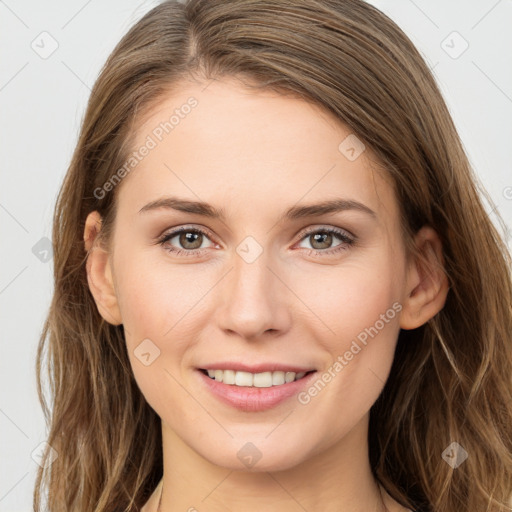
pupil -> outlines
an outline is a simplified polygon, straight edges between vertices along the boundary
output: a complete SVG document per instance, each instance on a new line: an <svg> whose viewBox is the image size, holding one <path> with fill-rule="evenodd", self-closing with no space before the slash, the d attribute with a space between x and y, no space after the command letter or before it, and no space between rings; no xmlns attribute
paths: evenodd
<svg viewBox="0 0 512 512"><path fill-rule="evenodd" d="M324 238L323 244L324 243L325 245L326 241L325 238L327 238L327 247L329 244L330 241L331 243L332 235L333 234L328 233L318 234L318 233L313 236L315 242L320 241L317 239L321 238L320 239ZM323 247L321 248L326 248L324 247Z"/></svg>
<svg viewBox="0 0 512 512"><path fill-rule="evenodd" d="M182 240L180 240L180 241L184 247L188 247L187 246L186 244L190 243L192 244L197 241L200 235L200 233L199 233L186 232L181 234ZM192 249L196 248L198 247L193 246Z"/></svg>

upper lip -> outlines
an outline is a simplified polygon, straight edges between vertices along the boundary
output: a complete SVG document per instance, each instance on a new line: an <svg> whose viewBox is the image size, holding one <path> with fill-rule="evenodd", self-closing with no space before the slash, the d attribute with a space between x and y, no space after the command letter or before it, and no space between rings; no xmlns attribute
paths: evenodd
<svg viewBox="0 0 512 512"><path fill-rule="evenodd" d="M219 362L215 363L209 363L198 368L208 370L226 370L243 371L251 373L258 373L279 371L288 372L293 372L297 373L315 371L314 368L295 365L283 364L274 362L254 364L249 364L238 362Z"/></svg>

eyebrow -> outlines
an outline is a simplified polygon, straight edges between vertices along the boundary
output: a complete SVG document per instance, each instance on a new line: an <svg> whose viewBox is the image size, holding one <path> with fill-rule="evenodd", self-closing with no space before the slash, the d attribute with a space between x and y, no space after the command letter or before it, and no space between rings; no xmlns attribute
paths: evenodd
<svg viewBox="0 0 512 512"><path fill-rule="evenodd" d="M350 210L356 210L367 214L376 219L377 217L376 213L367 206L355 200L340 198L307 205L295 206L288 209L279 220L294 220L302 218L318 216ZM227 217L223 208L219 209L205 202L186 200L170 196L151 201L140 209L138 213L145 213L159 209L171 209L179 211L203 216L209 218L225 221Z"/></svg>

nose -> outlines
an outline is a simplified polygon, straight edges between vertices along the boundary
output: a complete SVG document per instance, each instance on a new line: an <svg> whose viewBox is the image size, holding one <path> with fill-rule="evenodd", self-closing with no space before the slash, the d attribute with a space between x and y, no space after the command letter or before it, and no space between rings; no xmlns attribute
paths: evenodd
<svg viewBox="0 0 512 512"><path fill-rule="evenodd" d="M277 264L272 262L264 250L254 261L246 260L237 253L233 258L233 266L217 291L219 295L216 316L219 328L232 336L235 334L248 341L258 340L265 336L282 334L290 328L291 318L290 290L286 286L285 279Z"/></svg>

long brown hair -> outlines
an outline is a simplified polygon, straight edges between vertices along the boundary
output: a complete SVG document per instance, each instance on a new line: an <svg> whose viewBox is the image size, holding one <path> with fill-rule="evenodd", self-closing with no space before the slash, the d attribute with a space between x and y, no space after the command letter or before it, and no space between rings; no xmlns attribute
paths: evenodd
<svg viewBox="0 0 512 512"><path fill-rule="evenodd" d="M97 209L103 220L100 236L109 248L119 186L107 193L96 193L126 161L135 123L183 78L211 79L226 76L244 77L258 89L268 89L310 100L331 112L373 150L394 184L401 211L403 236L409 251L414 251L413 236L422 225L432 225L440 236L450 289L444 308L421 328L400 331L394 363L383 392L371 410L369 436L370 460L375 476L396 500L414 510L438 512L510 512L512 477L512 295L510 253L485 211L482 198L489 198L471 168L446 105L428 66L404 32L382 12L360 0L191 0L185 3L164 0L131 28L109 56L92 90L76 148L56 203L53 226L54 294L37 353L38 393L49 428L47 441L59 456L38 471L33 508L38 510L46 486L49 511L137 511L146 501L163 474L160 418L145 400L134 379L126 351L123 327L109 324L100 315L88 287L83 233L86 215ZM455 441L468 452L468 459L455 469L441 455ZM43 395L41 369L46 347L51 401L50 408Z"/></svg>

